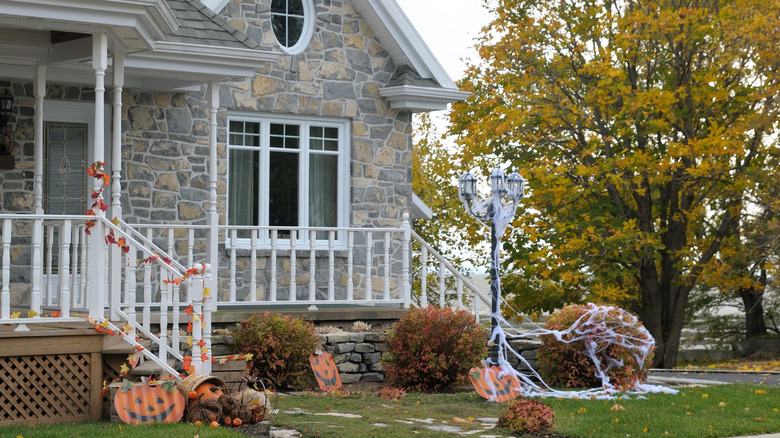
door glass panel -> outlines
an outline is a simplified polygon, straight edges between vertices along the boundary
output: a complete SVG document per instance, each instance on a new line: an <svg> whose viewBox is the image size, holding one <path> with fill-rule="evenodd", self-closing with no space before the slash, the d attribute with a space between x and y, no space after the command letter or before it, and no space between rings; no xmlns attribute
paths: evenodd
<svg viewBox="0 0 780 438"><path fill-rule="evenodd" d="M48 214L67 214L80 215L85 213L87 209L87 175L85 171L87 163L88 125L84 124L52 122L46 122L44 126L44 187L43 194L44 212Z"/></svg>

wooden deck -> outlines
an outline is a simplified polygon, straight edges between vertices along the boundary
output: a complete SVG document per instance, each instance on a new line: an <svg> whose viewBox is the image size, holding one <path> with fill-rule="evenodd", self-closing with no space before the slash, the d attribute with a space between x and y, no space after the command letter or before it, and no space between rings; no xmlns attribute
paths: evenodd
<svg viewBox="0 0 780 438"><path fill-rule="evenodd" d="M14 326L0 326L0 425L35 424L97 420L101 417L102 404L100 396L103 378L102 352L104 336L98 333L85 322L75 323L27 325L28 331L14 331Z"/></svg>

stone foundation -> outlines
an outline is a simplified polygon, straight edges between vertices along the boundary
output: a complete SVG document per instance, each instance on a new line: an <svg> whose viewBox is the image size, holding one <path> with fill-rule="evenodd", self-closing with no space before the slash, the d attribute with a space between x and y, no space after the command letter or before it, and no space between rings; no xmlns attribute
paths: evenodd
<svg viewBox="0 0 780 438"><path fill-rule="evenodd" d="M369 332L350 333L346 332L339 332L317 335L324 350L331 354L341 377L341 383L370 382L381 382L385 380L384 369L380 360L388 354L385 345L385 333Z"/></svg>
<svg viewBox="0 0 780 438"><path fill-rule="evenodd" d="M385 332L337 332L336 333L322 334L317 335L323 350L332 354L340 375L342 383L369 382L380 382L384 381L383 367L380 361L387 353L385 345ZM212 353L217 356L224 356L237 353L232 350L229 345L232 341L232 336L224 335L215 335L212 339Z"/></svg>

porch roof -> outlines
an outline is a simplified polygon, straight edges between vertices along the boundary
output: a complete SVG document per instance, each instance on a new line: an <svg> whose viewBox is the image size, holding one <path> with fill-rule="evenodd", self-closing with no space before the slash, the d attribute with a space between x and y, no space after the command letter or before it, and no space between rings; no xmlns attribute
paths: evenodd
<svg viewBox="0 0 780 438"><path fill-rule="evenodd" d="M138 90L168 90L220 79L251 76L261 63L277 60L281 52L262 47L209 10L199 0L114 0L110 1L88 0L9 0L0 3L0 64L3 68L5 77L27 79L32 78L35 65L47 65L49 80L78 84L91 84L94 80L90 73L92 50L91 33L104 33L109 34L109 49L112 53L125 52L125 87Z"/></svg>

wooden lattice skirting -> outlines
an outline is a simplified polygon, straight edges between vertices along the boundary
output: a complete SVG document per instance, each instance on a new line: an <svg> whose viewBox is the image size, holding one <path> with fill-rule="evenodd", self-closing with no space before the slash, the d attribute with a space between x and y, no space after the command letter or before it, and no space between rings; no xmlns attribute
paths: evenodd
<svg viewBox="0 0 780 438"><path fill-rule="evenodd" d="M38 336L13 337L0 337L0 425L41 424L98 420L101 415L100 392L102 388L102 341L100 336L81 335L77 336L57 335Z"/></svg>

